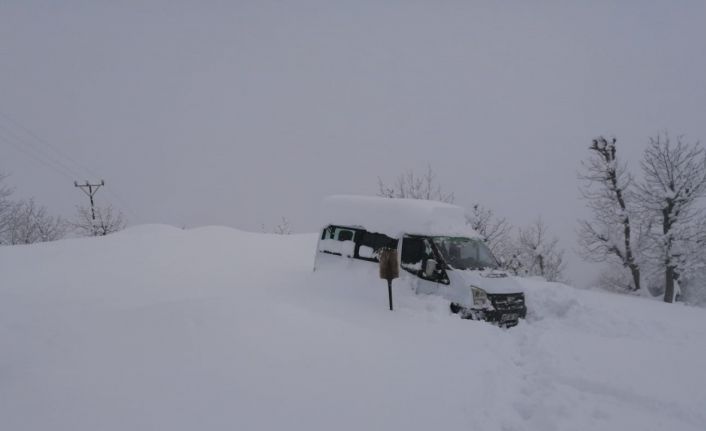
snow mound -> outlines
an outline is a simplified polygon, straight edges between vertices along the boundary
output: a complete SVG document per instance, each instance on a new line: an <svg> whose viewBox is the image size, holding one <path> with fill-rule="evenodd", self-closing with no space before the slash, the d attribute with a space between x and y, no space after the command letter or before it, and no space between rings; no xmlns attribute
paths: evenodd
<svg viewBox="0 0 706 431"><path fill-rule="evenodd" d="M508 430L706 430L706 373L702 372L706 345L706 314L704 310L523 279L530 316L509 331L486 323L460 320L439 297L413 294L414 280L405 272L393 284L395 312L388 311L386 285L368 262L342 259L339 266L311 272L317 235L264 235L217 227L184 230L160 226L141 226L117 235L88 240L71 240L26 247L0 247L0 416L3 430L191 430L195 429L410 430L449 429Z"/></svg>
<svg viewBox="0 0 706 431"><path fill-rule="evenodd" d="M125 235L132 235L136 236L147 235L174 234L182 231L183 230L170 225L162 224L144 224L142 225L132 226L125 229L115 234L120 236Z"/></svg>

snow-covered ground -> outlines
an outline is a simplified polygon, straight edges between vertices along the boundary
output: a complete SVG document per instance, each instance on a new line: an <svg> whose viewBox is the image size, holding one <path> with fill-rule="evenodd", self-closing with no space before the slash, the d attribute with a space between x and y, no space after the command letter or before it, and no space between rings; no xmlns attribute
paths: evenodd
<svg viewBox="0 0 706 431"><path fill-rule="evenodd" d="M706 430L706 314L704 310L525 279L529 317L509 331L484 323L459 320L439 298L414 296L403 278L394 283L396 311L387 311L386 286L364 262L348 263L329 270L312 272L316 235L274 236L213 227L186 231L166 226L137 227L106 238L66 240L54 243L0 248L0 429L7 430L328 430Z"/></svg>

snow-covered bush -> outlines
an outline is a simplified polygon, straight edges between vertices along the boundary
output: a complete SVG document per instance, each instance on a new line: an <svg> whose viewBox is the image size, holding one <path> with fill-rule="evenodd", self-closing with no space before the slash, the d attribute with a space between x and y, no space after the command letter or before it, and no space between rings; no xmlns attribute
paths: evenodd
<svg viewBox="0 0 706 431"><path fill-rule="evenodd" d="M77 207L77 218L71 223L75 231L81 235L86 236L104 236L121 230L125 228L126 224L123 214L118 210L114 209L110 204L109 206L97 207L93 209L86 207Z"/></svg>
<svg viewBox="0 0 706 431"><path fill-rule="evenodd" d="M53 241L64 237L67 230L67 223L63 218L51 215L46 207L38 204L33 199L14 201L9 199L12 194L12 189L0 184L0 245L29 244L39 242ZM0 174L0 183L7 177Z"/></svg>
<svg viewBox="0 0 706 431"><path fill-rule="evenodd" d="M67 224L61 217L50 215L46 207L36 204L34 199L14 202L5 213L4 217L5 219L3 232L0 238L0 243L12 245L21 244L30 244L40 242L53 241L64 237L67 229Z"/></svg>

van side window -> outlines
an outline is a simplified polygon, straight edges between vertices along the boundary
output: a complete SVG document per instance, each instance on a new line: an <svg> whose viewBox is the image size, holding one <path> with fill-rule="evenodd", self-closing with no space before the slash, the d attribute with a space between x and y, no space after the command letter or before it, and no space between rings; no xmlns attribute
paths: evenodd
<svg viewBox="0 0 706 431"><path fill-rule="evenodd" d="M413 269L421 269L422 261L433 257L429 254L427 245L425 242L424 238L418 237L404 237L403 242L401 256L401 263L405 266L410 267L416 267Z"/></svg>
<svg viewBox="0 0 706 431"><path fill-rule="evenodd" d="M448 277L443 269L443 263L436 256L433 245L430 239L425 237L405 236L402 243L401 258L401 267L409 272L413 273L421 278L445 284L449 283ZM426 262L430 259L437 261L438 269L430 277L424 273Z"/></svg>
<svg viewBox="0 0 706 431"><path fill-rule="evenodd" d="M391 248L396 249L398 241L386 235L378 233L371 233L363 230L359 235L357 241L358 248L356 257L367 260L378 261L377 254L381 248Z"/></svg>
<svg viewBox="0 0 706 431"><path fill-rule="evenodd" d="M341 227L332 225L327 227L323 230L319 244L319 251L325 253L348 257L354 257L363 260L378 262L377 254L381 248L391 248L396 249L398 244L398 240L379 233L374 233L368 232L362 229Z"/></svg>
<svg viewBox="0 0 706 431"><path fill-rule="evenodd" d="M338 229L338 234L336 239L339 241L352 241L354 237L354 232L349 230L344 230Z"/></svg>

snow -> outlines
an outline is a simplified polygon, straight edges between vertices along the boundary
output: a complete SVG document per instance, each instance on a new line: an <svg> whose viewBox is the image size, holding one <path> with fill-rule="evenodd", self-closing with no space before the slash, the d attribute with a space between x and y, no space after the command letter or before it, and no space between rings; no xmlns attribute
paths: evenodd
<svg viewBox="0 0 706 431"><path fill-rule="evenodd" d="M706 376L703 359L706 353L706 312L700 309L528 279L521 281L527 295L529 318L508 331L483 322L464 321L448 312L448 304L436 296L413 295L406 271L393 284L395 312L387 311L387 290L373 263L346 259L321 271L311 272L318 235L267 235L216 227L187 230L155 225L134 228L105 238L78 239L28 246L0 247L0 421L2 430L192 430L197 429L394 430L464 429L487 430L706 430Z"/></svg>
<svg viewBox="0 0 706 431"><path fill-rule="evenodd" d="M359 248L359 255L360 257L369 258L374 258L376 257L375 250L371 247L366 246L364 245L360 245Z"/></svg>
<svg viewBox="0 0 706 431"><path fill-rule="evenodd" d="M369 232L382 233L394 238L399 238L404 234L458 236L473 238L478 237L477 233L467 225L463 208L453 205L440 202L412 199L386 198L367 196L343 195L334 195L324 199L321 209L321 228L331 225L363 227Z"/></svg>
<svg viewBox="0 0 706 431"><path fill-rule="evenodd" d="M354 254L355 242L351 241L340 241L332 239L326 239L320 241L319 245L319 249L334 253L337 253L342 256L352 257Z"/></svg>

